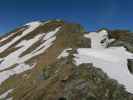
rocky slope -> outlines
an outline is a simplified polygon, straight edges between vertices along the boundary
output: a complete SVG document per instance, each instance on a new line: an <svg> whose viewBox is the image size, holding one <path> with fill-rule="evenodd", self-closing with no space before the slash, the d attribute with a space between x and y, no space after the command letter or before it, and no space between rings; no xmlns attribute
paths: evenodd
<svg viewBox="0 0 133 100"><path fill-rule="evenodd" d="M93 45L99 52L99 47L105 50L103 51L109 51L105 48L108 48L116 46L117 47L122 46L128 49L124 53L133 53L133 36L131 32L118 30L116 31L108 30L109 34L105 34L102 36L105 31L98 31L103 34L94 36L94 43L93 41L93 37L86 38L88 34L81 25L60 20L50 20L48 21L37 21L29 23L14 30L9 33L1 38L0 39L0 99L5 100L133 100L133 96L131 92L127 90L127 85L113 77L109 76L111 75L103 69L96 66L91 58L91 60L89 59L95 55L88 55L88 50L90 49L92 54ZM127 68L130 74L133 72L133 63L132 59L123 58L122 61L126 60L128 61ZM79 50L85 48L87 49L87 53L80 54ZM112 37L115 41L109 42ZM116 66L112 66L112 69L117 69ZM109 56L105 57L107 60ZM108 52L112 55L113 53ZM119 61L115 63L120 63Z"/></svg>

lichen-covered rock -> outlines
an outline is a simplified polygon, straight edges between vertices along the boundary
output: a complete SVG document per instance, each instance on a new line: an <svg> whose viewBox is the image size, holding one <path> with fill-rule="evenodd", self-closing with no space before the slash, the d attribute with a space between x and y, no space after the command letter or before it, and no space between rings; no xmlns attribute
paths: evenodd
<svg viewBox="0 0 133 100"><path fill-rule="evenodd" d="M29 91L29 93L25 94L21 94L19 98L23 98L23 100L100 100L131 100L133 99L132 95L126 92L123 86L117 83L117 81L111 79L101 70L92 66L91 64L85 64L78 66L74 65L69 59L65 58L63 59L62 59L57 62L47 66L45 66L45 70L42 72L46 73L46 71L48 72L47 75L49 76L46 80L46 77L44 73L44 82L41 83L35 87L34 86L34 91Z"/></svg>
<svg viewBox="0 0 133 100"><path fill-rule="evenodd" d="M133 75L133 60L131 59L128 60L128 66L129 70Z"/></svg>

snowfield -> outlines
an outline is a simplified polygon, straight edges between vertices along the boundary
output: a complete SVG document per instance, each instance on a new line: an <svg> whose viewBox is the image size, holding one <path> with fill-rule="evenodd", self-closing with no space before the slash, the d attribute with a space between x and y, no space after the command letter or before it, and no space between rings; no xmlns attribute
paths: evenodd
<svg viewBox="0 0 133 100"><path fill-rule="evenodd" d="M127 60L129 59L133 59L133 54L125 50L127 49L123 47L112 47L106 48L108 44L115 40L113 39L108 39L108 33L105 31L101 31L97 33L95 32L90 33L84 36L91 39L91 44L92 48L81 48L77 49L78 54L74 54L75 58L74 59L76 65L79 65L85 63L92 63L94 67L100 68L111 78L116 80L121 84L123 84L128 92L133 93L133 75L129 72L127 64ZM104 42L101 42L102 41Z"/></svg>
<svg viewBox="0 0 133 100"><path fill-rule="evenodd" d="M101 68L109 77L118 81L119 83L124 85L128 92L129 92L133 93L133 76L129 71L127 65L127 59L133 59L133 55L126 51L126 49L122 47L118 47L114 48L109 48L102 50L104 49L82 49L82 48L77 50L78 52L79 53L74 55L75 57L74 59L76 63L76 65L79 65L83 63L92 63L94 67Z"/></svg>

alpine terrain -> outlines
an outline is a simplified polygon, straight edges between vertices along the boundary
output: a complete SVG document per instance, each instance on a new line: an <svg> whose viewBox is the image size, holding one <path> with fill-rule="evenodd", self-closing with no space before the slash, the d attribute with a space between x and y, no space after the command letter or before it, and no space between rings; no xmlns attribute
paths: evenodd
<svg viewBox="0 0 133 100"><path fill-rule="evenodd" d="M129 31L125 30L117 30L101 29L95 32L86 32L84 28L79 24L69 22L60 20L49 20L47 21L35 21L28 23L13 30L7 34L0 37L0 100L133 100L133 33Z"/></svg>

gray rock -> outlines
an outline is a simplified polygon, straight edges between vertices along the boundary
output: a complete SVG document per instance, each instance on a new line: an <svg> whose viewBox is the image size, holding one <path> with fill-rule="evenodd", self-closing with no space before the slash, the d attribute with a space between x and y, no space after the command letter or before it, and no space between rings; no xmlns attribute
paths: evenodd
<svg viewBox="0 0 133 100"><path fill-rule="evenodd" d="M128 59L128 67L129 71L133 74L133 60L132 59Z"/></svg>

